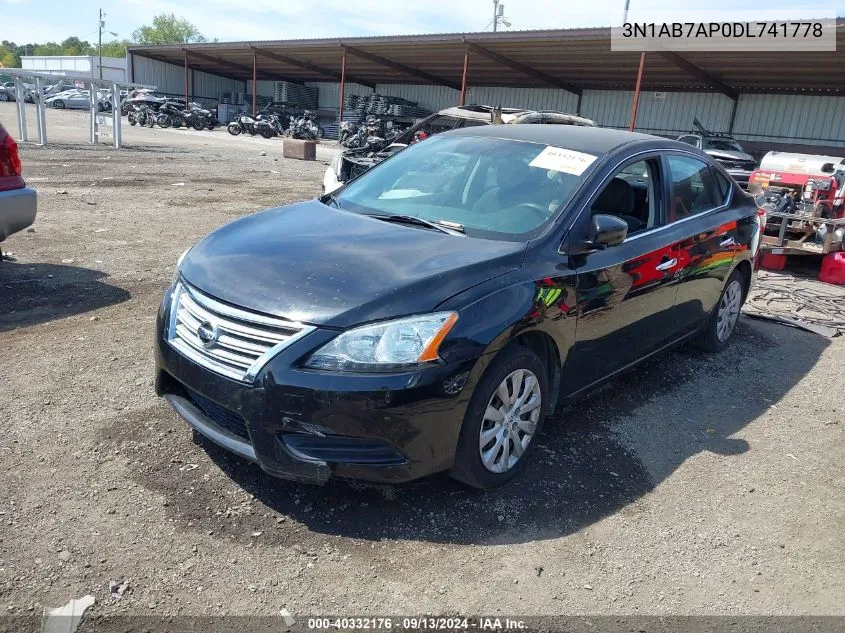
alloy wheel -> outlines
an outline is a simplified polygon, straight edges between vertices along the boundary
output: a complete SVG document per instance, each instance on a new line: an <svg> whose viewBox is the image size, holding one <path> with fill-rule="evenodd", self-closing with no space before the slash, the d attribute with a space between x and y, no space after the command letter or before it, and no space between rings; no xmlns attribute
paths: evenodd
<svg viewBox="0 0 845 633"><path fill-rule="evenodd" d="M539 383L535 374L527 369L519 369L510 373L499 385L487 405L479 436L479 450L482 463L487 470L496 473L504 473L516 466L530 443L537 429L542 409L542 395Z"/></svg>
<svg viewBox="0 0 845 633"><path fill-rule="evenodd" d="M739 281L733 280L726 289L721 299L718 310L717 316L716 331L717 337L720 343L724 343L730 336L737 322L741 306L742 288Z"/></svg>

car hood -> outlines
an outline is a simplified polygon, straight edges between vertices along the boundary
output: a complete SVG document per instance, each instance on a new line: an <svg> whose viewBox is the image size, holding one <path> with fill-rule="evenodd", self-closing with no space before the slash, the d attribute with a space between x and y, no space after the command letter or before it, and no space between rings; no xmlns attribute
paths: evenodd
<svg viewBox="0 0 845 633"><path fill-rule="evenodd" d="M743 152L719 150L706 150L706 153L717 160L734 161L754 161L753 157Z"/></svg>
<svg viewBox="0 0 845 633"><path fill-rule="evenodd" d="M191 285L224 302L263 313L312 324L343 328L370 321L430 311L448 298L468 288L520 267L526 243L486 240L446 234L424 228L390 223L330 207L315 200L250 215L217 229L192 248L181 263L181 276Z"/></svg>

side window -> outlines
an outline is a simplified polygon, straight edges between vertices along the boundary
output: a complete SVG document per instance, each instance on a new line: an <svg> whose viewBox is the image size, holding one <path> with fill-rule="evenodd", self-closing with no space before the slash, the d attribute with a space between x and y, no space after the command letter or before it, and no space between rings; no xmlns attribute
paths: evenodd
<svg viewBox="0 0 845 633"><path fill-rule="evenodd" d="M669 209L667 221L672 222L712 209L720 205L725 198L718 190L711 171L707 164L696 158L671 154L667 156L671 189Z"/></svg>
<svg viewBox="0 0 845 633"><path fill-rule="evenodd" d="M614 215L626 221L629 227L628 234L632 235L659 225L658 204L659 163L655 158L630 163L623 168L607 183L602 191L595 199L591 208L592 214L603 214Z"/></svg>
<svg viewBox="0 0 845 633"><path fill-rule="evenodd" d="M711 166L711 171L716 182L716 185L719 196L716 207L717 206L721 205L727 198L731 188L731 184L726 176Z"/></svg>

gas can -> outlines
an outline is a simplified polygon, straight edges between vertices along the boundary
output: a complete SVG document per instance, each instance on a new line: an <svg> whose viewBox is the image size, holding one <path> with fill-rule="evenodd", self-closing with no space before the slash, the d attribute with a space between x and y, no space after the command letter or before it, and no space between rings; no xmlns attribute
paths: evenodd
<svg viewBox="0 0 845 633"><path fill-rule="evenodd" d="M817 279L823 282L839 285L845 285L845 252L835 252L827 255L823 258L821 267Z"/></svg>

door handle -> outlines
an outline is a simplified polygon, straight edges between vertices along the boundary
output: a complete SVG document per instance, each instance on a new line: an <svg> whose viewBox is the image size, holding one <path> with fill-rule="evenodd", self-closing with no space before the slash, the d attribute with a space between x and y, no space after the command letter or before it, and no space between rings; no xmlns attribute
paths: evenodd
<svg viewBox="0 0 845 633"><path fill-rule="evenodd" d="M665 261L659 264L655 268L655 270L662 271L666 271L671 269L677 266L678 262L677 258L673 258Z"/></svg>
<svg viewBox="0 0 845 633"><path fill-rule="evenodd" d="M721 241L719 245L720 247L724 247L731 246L735 245L735 241L733 237L729 236Z"/></svg>

